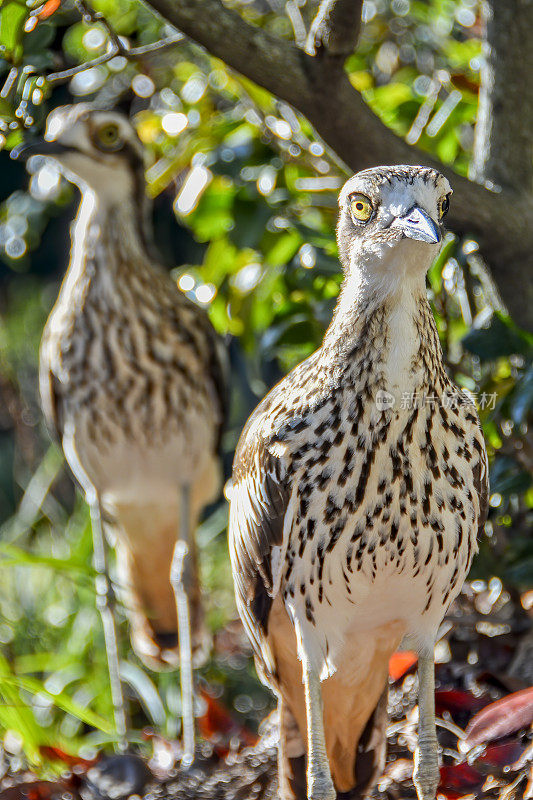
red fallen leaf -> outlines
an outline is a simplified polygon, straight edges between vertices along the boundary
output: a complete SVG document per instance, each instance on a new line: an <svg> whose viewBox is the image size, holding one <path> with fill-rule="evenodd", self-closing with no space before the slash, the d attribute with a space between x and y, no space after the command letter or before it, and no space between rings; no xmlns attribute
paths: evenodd
<svg viewBox="0 0 533 800"><path fill-rule="evenodd" d="M479 772L467 763L462 763L451 765L443 765L440 769L440 779L439 790L452 791L456 790L463 794L469 789L480 786L484 781L484 776Z"/></svg>
<svg viewBox="0 0 533 800"><path fill-rule="evenodd" d="M197 720L200 733L208 741L223 738L228 746L231 739L238 738L245 746L254 746L260 738L244 727L238 724L224 705L214 698L206 691L201 689L200 692L206 704L206 712ZM220 745L214 745L219 755L225 755L228 751L228 747Z"/></svg>
<svg viewBox="0 0 533 800"><path fill-rule="evenodd" d="M489 745L485 750L475 761L476 765L480 764L484 767L491 769L500 768L500 769L515 764L521 757L525 749L523 745L513 739L502 743Z"/></svg>
<svg viewBox="0 0 533 800"><path fill-rule="evenodd" d="M0 792L0 800L60 800L67 791L71 792L71 787L67 786L65 782L57 781L35 781L23 782Z"/></svg>
<svg viewBox="0 0 533 800"><path fill-rule="evenodd" d="M40 21L48 18L54 14L61 4L61 0L47 0L42 8L37 15Z"/></svg>
<svg viewBox="0 0 533 800"><path fill-rule="evenodd" d="M389 660L389 676L394 681L398 681L411 670L411 669L417 662L417 656L415 652L411 651L399 651L392 655Z"/></svg>
<svg viewBox="0 0 533 800"><path fill-rule="evenodd" d="M465 748L502 738L526 726L530 725L533 721L533 687L516 692L488 705L471 719L466 729Z"/></svg>
<svg viewBox="0 0 533 800"><path fill-rule="evenodd" d="M481 697L477 697L470 692L456 689L436 689L435 694L436 713L441 715L443 711L448 711L452 713L467 711L472 713L478 711L487 705L488 699Z"/></svg>
<svg viewBox="0 0 533 800"><path fill-rule="evenodd" d="M70 754L55 746L41 746L39 749L41 754L46 758L53 761L59 761L67 765L71 769L76 767L80 767L85 770L88 769L96 763L96 759L86 759Z"/></svg>
<svg viewBox="0 0 533 800"><path fill-rule="evenodd" d="M47 0L39 10L31 14L27 19L24 26L25 33L31 33L37 26L39 22L51 17L60 6L61 4L61 0Z"/></svg>

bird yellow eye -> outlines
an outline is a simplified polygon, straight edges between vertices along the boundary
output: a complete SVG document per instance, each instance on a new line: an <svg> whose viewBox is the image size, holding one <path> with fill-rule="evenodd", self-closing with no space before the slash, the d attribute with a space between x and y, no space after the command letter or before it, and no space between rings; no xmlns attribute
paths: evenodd
<svg viewBox="0 0 533 800"><path fill-rule="evenodd" d="M117 149L121 144L119 128L117 124L113 123L109 123L98 129L96 135L98 145L107 149Z"/></svg>
<svg viewBox="0 0 533 800"><path fill-rule="evenodd" d="M449 195L446 195L439 199L438 208L438 215L440 220L445 216L449 209L450 204Z"/></svg>
<svg viewBox="0 0 533 800"><path fill-rule="evenodd" d="M361 194L355 194L350 199L350 206L352 217L359 222L368 222L372 215L373 211L373 206L369 198Z"/></svg>

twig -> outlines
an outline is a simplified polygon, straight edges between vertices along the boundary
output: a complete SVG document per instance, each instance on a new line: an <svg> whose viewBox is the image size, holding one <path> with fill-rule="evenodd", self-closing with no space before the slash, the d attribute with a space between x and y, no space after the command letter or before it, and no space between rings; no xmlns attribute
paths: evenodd
<svg viewBox="0 0 533 800"><path fill-rule="evenodd" d="M457 737L458 740L463 741L466 736L465 732L460 728L450 721L437 717L435 721L437 727L445 729ZM388 725L387 730L387 738L393 735L415 727L417 721L409 719Z"/></svg>
<svg viewBox="0 0 533 800"><path fill-rule="evenodd" d="M155 52L160 52L173 46L184 39L184 35L177 31L173 35L149 44L133 48L127 47L113 27L102 13L95 11L86 0L74 0L74 4L86 24L97 24L103 27L109 40L107 52L89 61L68 69L48 75L46 79L47 83L52 85L63 82L82 72L106 63L116 57L122 57L129 61L138 59Z"/></svg>
<svg viewBox="0 0 533 800"><path fill-rule="evenodd" d="M7 99L14 88L16 84L16 80L18 76L18 71L16 67L12 67L9 72L5 82L0 93L0 98Z"/></svg>
<svg viewBox="0 0 533 800"><path fill-rule="evenodd" d="M287 0L285 6L285 10L292 26L296 43L298 47L302 47L305 45L307 34L305 23L299 8L295 0Z"/></svg>
<svg viewBox="0 0 533 800"><path fill-rule="evenodd" d="M180 664L181 697L182 707L182 727L183 749L182 764L187 767L193 763L195 747L194 712L191 630L188 598L183 583L184 561L188 552L187 544L182 540L178 540L175 546L170 575L170 581L175 594L179 634Z"/></svg>
<svg viewBox="0 0 533 800"><path fill-rule="evenodd" d="M106 63L118 56L123 57L129 61L136 60L155 52L161 52L174 46L178 43L182 41L184 37L181 33L176 32L176 34L161 40L146 45L128 49L121 44L120 49L116 49L113 44L109 50L104 54L92 60L56 73L52 73L46 77L47 84L56 84L68 80L75 75L81 72Z"/></svg>
<svg viewBox="0 0 533 800"><path fill-rule="evenodd" d="M74 0L74 5L79 12L83 21L87 24L101 24L105 29L111 42L113 47L118 54L122 55L126 49L122 43L120 37L102 13L96 11L84 0Z"/></svg>

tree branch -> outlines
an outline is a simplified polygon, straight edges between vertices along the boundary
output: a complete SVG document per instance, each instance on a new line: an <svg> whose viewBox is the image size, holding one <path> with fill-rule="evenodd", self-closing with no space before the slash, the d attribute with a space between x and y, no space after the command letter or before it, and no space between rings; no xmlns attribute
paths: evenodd
<svg viewBox="0 0 533 800"><path fill-rule="evenodd" d="M249 24L235 11L226 7L218 0L148 0L148 4L166 20L217 57L239 72L296 107L302 91L308 93L307 101L312 101L307 71L313 60L294 45L281 39L258 27Z"/></svg>
<svg viewBox="0 0 533 800"><path fill-rule="evenodd" d="M313 57L293 45L247 22L235 11L228 8L219 0L149 0L149 5L170 23L236 70L292 105L307 117L317 132L351 170L356 171L378 164L421 163L432 166L447 176L453 186L454 196L449 217L450 226L456 233L473 235L479 240L503 299L518 325L530 327L532 302L524 288L524 258L528 257L530 270L533 250L533 196L520 190L520 185L504 186L500 192L495 192L455 174L452 170L406 142L388 129L368 107L352 85L343 69L343 59L317 56ZM339 30L350 0L327 1L322 23L317 22L317 30L323 30L324 43L344 41L349 29L351 37L357 36L357 25L346 23L346 30ZM512 256L520 251L518 261ZM351 3L360 8L360 2ZM350 48L354 49L353 37Z"/></svg>
<svg viewBox="0 0 533 800"><path fill-rule="evenodd" d="M358 40L360 31L363 0L322 0L315 18L312 24L306 44L306 52L311 55L316 55L324 50L333 56L340 56L345 58L354 51Z"/></svg>
<svg viewBox="0 0 533 800"><path fill-rule="evenodd" d="M119 50L112 46L106 53L89 61L55 73L51 73L46 76L46 82L50 84L57 84L65 82L77 74L89 69L106 63L118 56L125 58L130 61L136 60L152 54L161 52L173 47L178 43L183 41L183 35L179 32L174 35L164 39L145 45L129 49L123 46Z"/></svg>

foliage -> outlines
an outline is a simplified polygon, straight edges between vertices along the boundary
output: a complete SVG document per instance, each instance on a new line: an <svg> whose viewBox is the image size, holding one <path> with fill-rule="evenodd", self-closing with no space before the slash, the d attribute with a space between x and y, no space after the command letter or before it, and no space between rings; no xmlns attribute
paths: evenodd
<svg viewBox="0 0 533 800"><path fill-rule="evenodd" d="M337 190L346 176L301 116L184 39L176 45L131 60L122 53L106 59L116 31L124 48L141 47L172 34L139 0L98 0L93 7L104 14L106 23L83 21L76 6L51 0L43 4L4 0L0 14L0 136L5 149L0 155L7 179L0 215L0 256L5 267L0 279L0 390L4 404L0 449L0 512L4 522L0 555L0 636L5 660L0 663L0 692L7 704L0 726L20 736L28 756L39 759L38 746L52 739L69 749L90 748L109 738L110 700L101 628L95 612L91 578L91 541L86 508L74 495L57 450L49 450L38 410L36 374L38 340L67 261L67 225L74 212L72 191L47 164L28 179L21 167L9 161L7 152L29 133L42 131L47 112L58 104L95 98L99 103L126 104L148 153L147 188L157 205L160 237L180 288L208 309L215 327L228 341L232 365L232 416L223 444L227 470L243 421L269 387L318 345L329 320L341 280L333 234ZM532 339L505 317L472 239L458 241L450 235L429 276L428 287L449 369L456 380L483 400L480 409L491 457L492 508L482 552L474 568L478 576L500 575L504 581L520 588L532 583L533 550L526 534L531 521L533 448L527 426L533 400ZM480 33L477 0L366 0L363 40L346 64L351 80L378 115L393 129L466 174L471 151L477 103ZM129 650L122 624L124 676L132 695L133 730L139 731L146 721L174 736L179 703L176 676L146 674ZM234 615L225 539L225 508L220 504L206 519L199 533L211 625L219 631ZM223 650L202 673L254 725L267 705L266 694L256 687L249 660ZM263 4L244 4L243 11L255 22L291 39L289 16L265 10ZM75 73L67 83L56 76L63 70L96 59L101 63ZM303 23L311 3L292 3Z"/></svg>

